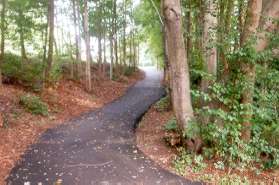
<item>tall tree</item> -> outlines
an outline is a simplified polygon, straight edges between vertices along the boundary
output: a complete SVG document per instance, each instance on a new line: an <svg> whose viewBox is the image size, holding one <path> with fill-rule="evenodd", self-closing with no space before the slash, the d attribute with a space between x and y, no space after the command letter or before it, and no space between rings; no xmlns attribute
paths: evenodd
<svg viewBox="0 0 279 185"><path fill-rule="evenodd" d="M243 74L248 84L244 89L242 93L242 98L241 102L245 107L245 114L243 114L243 127L242 138L247 141L250 140L251 132L251 119L253 114L252 113L252 107L254 91L255 76L256 72L255 65L253 62L249 61L241 61L240 67ZM251 47L252 41L253 38L256 33L257 29L259 25L262 8L262 0L249 0L246 19L245 24L242 35L241 36L241 47Z"/></svg>
<svg viewBox="0 0 279 185"><path fill-rule="evenodd" d="M89 25L88 7L88 0L84 0L84 8L83 6L84 12L84 16L83 14L84 22L84 33L85 37L86 53L86 69L85 74L86 86L86 90L90 92L92 90L91 79L91 56L90 51L91 53L90 46L90 42Z"/></svg>
<svg viewBox="0 0 279 185"><path fill-rule="evenodd" d="M79 15L77 10L77 6L79 6L79 2L78 4L77 0L72 0L73 10L73 20L74 24L75 40L75 53L76 57L77 67L78 68L77 71L78 75L77 73L78 79L81 75L81 68L80 64L81 60L81 53L80 49L81 51L80 44L81 46L80 40L80 36L81 38L80 34L78 20L77 20L80 15Z"/></svg>
<svg viewBox="0 0 279 185"><path fill-rule="evenodd" d="M24 34L25 36L24 32L25 34L24 29L24 20L23 18L24 16L22 11L24 11L20 8L18 8L18 14L19 26L18 24L19 28L20 43L21 49L21 56L24 61L25 59L26 61L27 57L25 46L25 38Z"/></svg>
<svg viewBox="0 0 279 185"><path fill-rule="evenodd" d="M54 39L54 0L49 0L48 8L49 28L49 35L48 50L48 54L47 63L45 71L45 79L48 84L50 80L50 73L53 61L53 57Z"/></svg>
<svg viewBox="0 0 279 185"><path fill-rule="evenodd" d="M204 19L203 42L203 52L204 58L203 56L204 64L204 68L207 73L213 76L216 76L217 72L217 49L215 45L214 47L214 41L216 44L216 34L215 30L217 27L217 15L216 17L217 11L217 6L214 0L207 0L206 2L205 0L206 6L204 15ZM207 78L203 78L202 81L202 89L205 93L206 92L208 88L210 82Z"/></svg>
<svg viewBox="0 0 279 185"><path fill-rule="evenodd" d="M118 67L118 42L117 27L117 0L113 0L113 33L114 47L115 63L117 69Z"/></svg>
<svg viewBox="0 0 279 185"><path fill-rule="evenodd" d="M170 65L171 93L172 101L175 114L178 120L179 125L181 129L185 129L187 127L187 123L193 118L193 110L191 101L190 90L190 85L189 72L186 53L185 48L183 34L182 20L180 0L163 0L163 6L166 28L166 33L168 53L168 57Z"/></svg>
<svg viewBox="0 0 279 185"><path fill-rule="evenodd" d="M2 84L2 69L1 71L2 66L1 66L3 62L4 58L5 46L5 22L6 6L6 0L1 0L2 9L1 12L1 47L0 64L0 87Z"/></svg>

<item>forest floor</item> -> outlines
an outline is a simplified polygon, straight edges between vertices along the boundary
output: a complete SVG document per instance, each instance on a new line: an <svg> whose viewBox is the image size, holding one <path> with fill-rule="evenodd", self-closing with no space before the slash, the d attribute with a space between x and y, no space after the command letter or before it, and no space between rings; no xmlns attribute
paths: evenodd
<svg viewBox="0 0 279 185"><path fill-rule="evenodd" d="M96 81L93 84L93 92L89 94L83 90L85 89L79 83L68 80L62 80L54 87L47 89L44 93L40 95L43 101L48 104L49 112L49 116L46 117L32 114L25 111L19 104L19 96L29 94L31 93L19 86L13 85L4 85L0 90L0 170L0 183L1 185L5 184L4 180L7 176L12 168L30 144L34 143L40 135L48 129L55 127L74 117L75 117L91 110L97 109L114 100L123 95L130 86L144 77L144 72L139 71L121 82L112 81L108 80Z"/></svg>
<svg viewBox="0 0 279 185"><path fill-rule="evenodd" d="M170 147L166 142L164 138L166 134L166 130L165 132L164 127L165 123L174 117L173 112L158 112L153 105L145 115L140 123L136 133L137 143L138 148L146 155L156 162L160 166L174 173L178 174L175 169L173 163L178 154L178 148ZM249 184L254 184L279 185L279 171L265 171L255 175L255 172L247 171L239 171L226 169L224 170L219 170L215 169L213 161L204 161L208 165L205 169L200 171L196 173L193 172L191 166L185 170L184 177L189 180L206 182L206 184L220 184L225 182L228 178L235 179L235 184L237 179L239 179L243 182L249 182Z"/></svg>

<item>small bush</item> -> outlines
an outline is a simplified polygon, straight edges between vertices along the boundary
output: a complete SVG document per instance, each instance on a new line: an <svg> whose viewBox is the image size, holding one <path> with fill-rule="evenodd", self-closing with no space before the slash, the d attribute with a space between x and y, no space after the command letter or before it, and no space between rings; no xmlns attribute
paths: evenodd
<svg viewBox="0 0 279 185"><path fill-rule="evenodd" d="M24 109L33 114L47 116L48 114L48 108L47 104L44 103L40 98L40 97L35 96L28 94L29 95L24 95L20 97L20 102L19 102L24 108Z"/></svg>
<svg viewBox="0 0 279 185"><path fill-rule="evenodd" d="M134 72L134 68L132 67L126 67L124 70L124 75L127 76L131 76Z"/></svg>
<svg viewBox="0 0 279 185"><path fill-rule="evenodd" d="M18 55L10 54L9 53L4 56L4 61L2 64L2 71L4 78L4 82L9 83L16 83L21 85L25 87L28 87L34 90L40 90L42 86L43 76L43 65L41 61L35 58L30 59L30 60L23 64L21 59Z"/></svg>
<svg viewBox="0 0 279 185"><path fill-rule="evenodd" d="M180 154L179 157L177 157L174 161L174 167L177 172L182 175L184 174L187 167L191 167L191 166L193 162L192 155L188 153L185 149L181 148L180 150Z"/></svg>
<svg viewBox="0 0 279 185"><path fill-rule="evenodd" d="M167 111L169 110L171 105L170 104L170 98L171 97L167 96L165 97L160 100L155 104L155 108L158 112L162 112Z"/></svg>
<svg viewBox="0 0 279 185"><path fill-rule="evenodd" d="M164 126L164 129L167 131L177 131L178 129L177 120L174 118L173 118L167 122Z"/></svg>

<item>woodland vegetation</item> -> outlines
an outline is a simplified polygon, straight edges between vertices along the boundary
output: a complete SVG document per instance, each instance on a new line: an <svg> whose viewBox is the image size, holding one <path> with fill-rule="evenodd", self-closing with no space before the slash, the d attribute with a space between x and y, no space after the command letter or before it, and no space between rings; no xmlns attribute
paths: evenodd
<svg viewBox="0 0 279 185"><path fill-rule="evenodd" d="M67 70L72 79L79 80L86 85L88 91L92 90L91 80L98 79L107 76L112 80L117 78L124 74L128 74L135 70L138 63L138 53L139 43L132 17L132 5L131 1L123 1L117 4L116 0L89 2L76 0L62 1L18 0L12 1L4 0L0 2L2 7L1 16L1 69L2 73L1 83L17 82L27 86L36 86L35 90L42 90L46 87L57 81L62 71ZM92 56L93 51L98 55ZM96 68L97 74L92 71Z"/></svg>
<svg viewBox="0 0 279 185"><path fill-rule="evenodd" d="M202 164L203 159L213 160L216 169L236 169L240 170L247 169L257 172L264 169L277 169L279 165L279 133L278 88L279 70L278 66L279 58L278 48L279 28L279 0L273 0L173 0L164 0L158 1L146 0L138 7L136 20L149 35L149 42L154 56L159 57L165 72L165 84L169 95L156 104L155 108L159 111L172 107L175 117L166 123L166 130L178 132L180 136L173 145L182 145L181 155L174 163L178 172L184 174L187 165Z"/></svg>

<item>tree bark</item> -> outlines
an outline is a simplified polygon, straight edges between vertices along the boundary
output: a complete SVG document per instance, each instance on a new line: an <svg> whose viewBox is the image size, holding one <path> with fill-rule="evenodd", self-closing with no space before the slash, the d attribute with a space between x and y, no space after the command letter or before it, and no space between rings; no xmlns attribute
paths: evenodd
<svg viewBox="0 0 279 185"><path fill-rule="evenodd" d="M1 15L1 47L0 64L0 86L2 86L2 65L4 61L5 49L5 22L6 6L6 0L2 0L1 2L2 6Z"/></svg>
<svg viewBox="0 0 279 185"><path fill-rule="evenodd" d="M88 0L84 0L84 32L85 36L86 52L86 72L85 70L86 76L86 89L88 92L92 91L91 80L91 56L90 51L91 53L90 46L90 40L89 29L88 6Z"/></svg>
<svg viewBox="0 0 279 185"><path fill-rule="evenodd" d="M52 65L53 60L53 56L54 40L54 0L49 0L48 8L49 26L49 39L48 56L46 69L45 74L46 82L49 83L50 81L50 73Z"/></svg>
<svg viewBox="0 0 279 185"><path fill-rule="evenodd" d="M25 41L24 37L23 24L22 20L20 20L19 27L20 44L21 50L21 56L23 61L27 59L26 51L25 46ZM22 10L20 8L18 14L19 15L19 19L21 19L23 16Z"/></svg>
<svg viewBox="0 0 279 185"><path fill-rule="evenodd" d="M80 78L81 74L81 68L80 70L81 66L80 67L81 60L80 45L79 38L80 36L78 28L80 26L76 23L78 22L77 20L77 16L79 16L77 12L77 6L79 6L79 4L77 4L76 0L72 0L73 8L73 19L74 25L75 41L75 51L77 67L77 77Z"/></svg>
<svg viewBox="0 0 279 185"><path fill-rule="evenodd" d="M126 57L127 49L126 51L127 46L125 45L127 45L126 40L126 33L127 21L126 19L127 15L126 17L127 4L126 0L124 0L124 19L123 34L123 57L124 67L126 67Z"/></svg>
<svg viewBox="0 0 279 185"><path fill-rule="evenodd" d="M113 34L111 34L110 37L110 73L109 77L110 75L110 80L113 80L113 74L114 60L114 48L113 43L114 45L113 38Z"/></svg>
<svg viewBox="0 0 279 185"><path fill-rule="evenodd" d="M203 42L204 68L205 72L211 75L212 76L216 76L217 72L217 50L216 46L210 46L216 42L216 34L214 30L216 29L217 25L217 17L215 16L217 13L217 9L216 5L213 0L208 0L207 2L206 0L207 5L205 9L204 23L203 38ZM203 92L207 92L210 84L210 80L206 78L202 78L202 86L201 88Z"/></svg>
<svg viewBox="0 0 279 185"><path fill-rule="evenodd" d="M242 93L241 102L245 108L245 112L242 117L243 121L242 126L243 127L242 132L242 139L246 141L249 141L251 136L251 125L252 127L251 121L253 113L252 112L252 108L254 92L255 76L256 71L255 68L255 64L252 63L248 61L241 61L240 66L240 68L248 85L249 86L245 87ZM241 47L247 47L253 36L256 32L259 25L261 15L262 7L262 0L249 0L246 19L244 28L243 32L241 36Z"/></svg>
<svg viewBox="0 0 279 185"><path fill-rule="evenodd" d="M190 93L190 85L189 72L186 53L185 49L182 26L181 9L180 0L163 0L163 11L165 19L166 31L167 46L168 50L170 67L170 75L172 91L171 94L174 111L177 118L180 129L184 130L187 126L187 124L193 117L193 111Z"/></svg>
<svg viewBox="0 0 279 185"><path fill-rule="evenodd" d="M117 27L117 0L114 0L113 11L113 25L114 23L113 27L114 31L113 29L114 34L113 32L114 37L113 35L114 39L113 37L114 41L114 48L115 62L116 68L120 67L118 65L118 42ZM115 72L118 72L118 68L117 71Z"/></svg>

